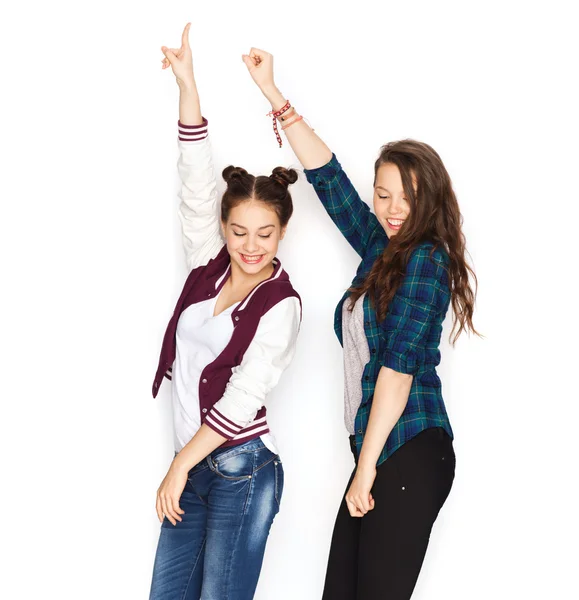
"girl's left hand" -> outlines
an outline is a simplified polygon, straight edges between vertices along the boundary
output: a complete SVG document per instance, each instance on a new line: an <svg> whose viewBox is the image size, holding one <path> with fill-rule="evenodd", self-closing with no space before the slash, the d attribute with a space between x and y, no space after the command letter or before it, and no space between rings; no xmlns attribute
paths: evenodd
<svg viewBox="0 0 579 600"><path fill-rule="evenodd" d="M371 491L376 475L376 468L360 468L360 465L356 471L354 478L347 493L345 498L349 512L352 517L362 517L375 507L375 502L372 496Z"/></svg>
<svg viewBox="0 0 579 600"><path fill-rule="evenodd" d="M242 55L242 58L253 80L264 94L270 89L275 88L273 66L273 56L265 51L255 48L251 48L249 55Z"/></svg>
<svg viewBox="0 0 579 600"><path fill-rule="evenodd" d="M175 526L177 521L182 521L181 515L185 512L179 507L179 500L187 482L187 477L188 471L181 468L173 462L157 493L156 509L158 517L161 523L163 522L163 515Z"/></svg>

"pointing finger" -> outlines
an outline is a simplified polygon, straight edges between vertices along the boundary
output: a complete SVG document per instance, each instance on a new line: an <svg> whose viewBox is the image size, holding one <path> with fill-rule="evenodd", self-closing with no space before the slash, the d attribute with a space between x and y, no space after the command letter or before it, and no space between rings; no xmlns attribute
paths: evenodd
<svg viewBox="0 0 579 600"><path fill-rule="evenodd" d="M185 48L189 48L189 41L188 37L190 28L191 27L191 23L187 23L183 31L182 38L182 47Z"/></svg>

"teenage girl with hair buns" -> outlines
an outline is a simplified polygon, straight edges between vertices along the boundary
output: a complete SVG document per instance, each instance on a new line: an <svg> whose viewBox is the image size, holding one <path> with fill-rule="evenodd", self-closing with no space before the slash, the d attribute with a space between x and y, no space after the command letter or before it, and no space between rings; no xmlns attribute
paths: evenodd
<svg viewBox="0 0 579 600"><path fill-rule="evenodd" d="M163 68L171 68L180 87L178 171L182 182L179 213L189 274L165 334L153 387L155 397L164 378L171 380L176 455L157 493L157 514L162 523L150 595L151 600L250 600L254 596L270 527L279 509L284 479L283 468L266 419L265 399L293 358L301 317L300 299L276 255L292 213L292 200L287 187L298 179L295 171L277 167L270 176L253 176L240 167L227 167L222 174L227 184L218 219L217 206L218 199L206 119L202 117L194 75L186 25L179 50L163 47Z"/></svg>

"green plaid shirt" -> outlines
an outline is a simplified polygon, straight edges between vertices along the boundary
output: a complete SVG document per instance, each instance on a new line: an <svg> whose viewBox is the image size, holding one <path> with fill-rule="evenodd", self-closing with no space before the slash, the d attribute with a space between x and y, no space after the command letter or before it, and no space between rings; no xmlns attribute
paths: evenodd
<svg viewBox="0 0 579 600"><path fill-rule="evenodd" d="M450 293L446 268L448 258L445 252L438 249L431 255L433 244L427 242L417 245L408 263L405 277L390 305L385 320L380 323L367 295L364 299L364 327L370 351L370 360L365 367L362 377L362 400L355 419L355 438L358 455L361 449L369 418L376 381L381 368L385 366L396 371L413 375L413 381L405 410L391 432L377 463L381 464L401 446L422 431L431 427L443 427L452 438L453 434L442 397L442 385L435 368L440 362L439 346L442 330L442 324L450 304ZM307 179L314 187L328 214L354 249L362 259L353 282L357 284L362 281L388 244L388 238L383 228L366 203L362 201L334 154L329 163L317 169L305 170ZM342 305L350 293L346 292L335 310L334 326L337 337L342 345Z"/></svg>

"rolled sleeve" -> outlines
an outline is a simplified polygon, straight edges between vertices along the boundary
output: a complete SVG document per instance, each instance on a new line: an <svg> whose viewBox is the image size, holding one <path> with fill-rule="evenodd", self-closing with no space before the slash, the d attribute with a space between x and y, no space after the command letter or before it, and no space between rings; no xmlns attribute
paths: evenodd
<svg viewBox="0 0 579 600"><path fill-rule="evenodd" d="M304 169L307 181L314 186L315 189L326 189L335 181L336 177L342 168L335 154L333 154L329 162L319 168L311 169Z"/></svg>
<svg viewBox="0 0 579 600"><path fill-rule="evenodd" d="M381 359L381 365L404 374L416 375L425 362L426 346L431 328L442 321L449 296L445 255L438 250L430 257L430 247L419 247L410 258L404 278L388 308L386 317L380 327L385 338L385 351Z"/></svg>
<svg viewBox="0 0 579 600"><path fill-rule="evenodd" d="M299 299L292 297L281 301L272 308L262 317L254 338L246 352L240 365L234 368L222 398L216 403L207 415L206 424L230 440L244 428L250 425L265 402L267 394L277 385L284 371L293 360L301 318L301 307Z"/></svg>

